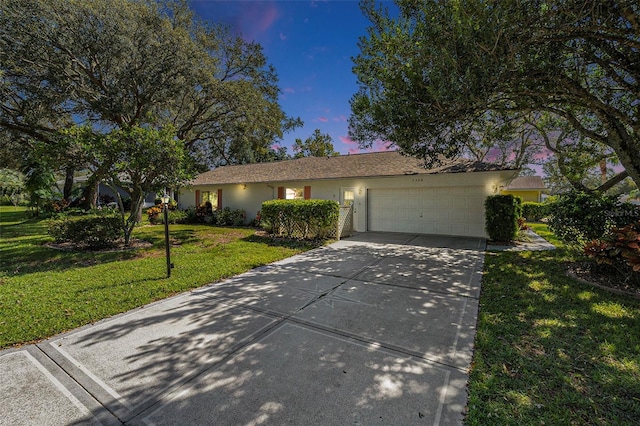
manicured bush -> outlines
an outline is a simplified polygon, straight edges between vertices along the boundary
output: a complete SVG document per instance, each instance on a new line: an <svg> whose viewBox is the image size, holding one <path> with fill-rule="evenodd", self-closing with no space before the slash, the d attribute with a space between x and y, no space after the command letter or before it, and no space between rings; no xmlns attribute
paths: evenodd
<svg viewBox="0 0 640 426"><path fill-rule="evenodd" d="M316 239L323 239L335 236L338 227L339 213L339 205L336 201L324 200L273 200L262 203L261 222L264 229L271 233L289 238Z"/></svg>
<svg viewBox="0 0 640 426"><path fill-rule="evenodd" d="M549 226L556 236L567 245L575 247L582 248L588 241L601 238L614 226L620 227L640 219L640 209L630 204L619 202L616 197L603 195L595 192L572 191L561 195L550 206Z"/></svg>
<svg viewBox="0 0 640 426"><path fill-rule="evenodd" d="M117 216L82 216L78 217L68 217L52 221L49 228L49 234L58 242L70 242L93 249L101 249L113 246L118 239L122 236L122 219Z"/></svg>
<svg viewBox="0 0 640 426"><path fill-rule="evenodd" d="M511 241L515 240L518 234L519 226L518 220L522 215L522 205L521 198L508 194L500 194L491 196L485 199L486 231L490 239L496 241Z"/></svg>
<svg viewBox="0 0 640 426"><path fill-rule="evenodd" d="M543 218L547 216L548 212L548 206L546 203L530 202L522 202L522 216L526 218L528 221L532 221L536 222Z"/></svg>

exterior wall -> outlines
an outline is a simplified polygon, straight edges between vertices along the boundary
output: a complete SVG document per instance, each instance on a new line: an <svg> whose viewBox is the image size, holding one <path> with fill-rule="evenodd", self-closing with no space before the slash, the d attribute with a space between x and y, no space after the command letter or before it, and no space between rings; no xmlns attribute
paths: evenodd
<svg viewBox="0 0 640 426"><path fill-rule="evenodd" d="M222 207L229 207L233 209L244 209L247 213L247 221L253 220L260 209L262 202L278 198L278 187L293 188L302 188L306 186L311 186L310 198L333 200L342 203L342 192L346 189L352 189L355 195L354 204L354 229L358 232L367 232L367 190L389 188L394 189L423 187L427 188L448 187L480 187L484 188L483 197L495 194L500 186L504 185L514 175L511 170L501 172L479 172L450 174L416 175L370 178L280 182L270 184L260 183L218 185L203 185L182 190L179 198L181 208L194 207L196 191L216 191L222 188Z"/></svg>
<svg viewBox="0 0 640 426"><path fill-rule="evenodd" d="M516 196L521 197L523 201L530 202L541 202L541 191L537 190L502 190L501 193L507 195L505 194L510 194Z"/></svg>

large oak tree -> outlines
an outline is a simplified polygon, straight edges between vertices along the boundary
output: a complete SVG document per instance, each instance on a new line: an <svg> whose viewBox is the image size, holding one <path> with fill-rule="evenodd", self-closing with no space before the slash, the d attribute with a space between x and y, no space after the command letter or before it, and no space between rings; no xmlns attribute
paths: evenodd
<svg viewBox="0 0 640 426"><path fill-rule="evenodd" d="M562 118L585 137L610 147L633 180L640 184L640 4L635 0L610 0L528 1L524 0L414 1L396 0L397 11L390 13L372 0L365 0L361 7L373 24L360 42L361 53L354 59L360 90L351 100L350 136L365 146L378 139L392 141L406 153L424 158L429 163L460 155L476 121L489 111L501 114L546 112Z"/></svg>
<svg viewBox="0 0 640 426"><path fill-rule="evenodd" d="M144 151L127 150L110 135L135 134L134 129L161 130L170 127L194 163L201 167L215 164L254 161L262 157L251 153L264 151L289 128L300 123L285 115L278 103L279 90L276 71L268 65L260 45L246 42L223 27L200 21L192 13L185 2L167 2L123 0L7 0L0 3L0 128L5 136L8 132L28 152L44 145L71 177L78 168L88 167L91 173L85 196L89 202L94 198L98 181L118 179L119 168L105 161L77 163L93 154L72 151L80 145L69 139L69 130L80 124L111 144L102 148L114 150L111 157L145 155ZM148 156L147 162L157 160Z"/></svg>

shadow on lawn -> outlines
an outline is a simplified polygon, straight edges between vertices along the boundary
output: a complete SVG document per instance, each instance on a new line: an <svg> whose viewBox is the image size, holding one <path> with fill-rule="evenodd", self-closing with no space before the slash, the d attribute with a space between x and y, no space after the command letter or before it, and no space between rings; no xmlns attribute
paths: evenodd
<svg viewBox="0 0 640 426"><path fill-rule="evenodd" d="M481 419L491 413L499 424L501 417L524 423L535 420L549 424L565 423L588 424L638 424L640 419L640 361L637 356L640 345L640 303L584 285L565 275L566 252L560 250L556 252L506 253L490 255L492 259L487 261L486 272L492 278L484 280L480 311L476 364L472 379L478 393L472 389L472 399L481 402L470 413L469 424L482 424Z"/></svg>
<svg viewBox="0 0 640 426"><path fill-rule="evenodd" d="M265 235L253 234L242 239L244 241L254 243L265 244L269 246L278 247L307 250L320 247L326 245L327 241L293 239L281 238Z"/></svg>

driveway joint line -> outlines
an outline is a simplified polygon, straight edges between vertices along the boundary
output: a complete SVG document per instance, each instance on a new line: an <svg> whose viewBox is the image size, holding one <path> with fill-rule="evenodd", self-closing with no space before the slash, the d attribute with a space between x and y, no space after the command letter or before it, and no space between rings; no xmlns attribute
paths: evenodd
<svg viewBox="0 0 640 426"><path fill-rule="evenodd" d="M55 359L48 354L39 344L47 344L47 340L46 342L37 343L33 345L42 355L53 363L62 373L68 377L70 381L74 383L87 393L96 403L103 408L115 418L119 422L124 425L124 421L111 409L104 404L101 398L89 389L80 381L73 375L62 365ZM92 412L91 414L95 420L97 418ZM84 406L86 410L90 411L88 407Z"/></svg>
<svg viewBox="0 0 640 426"><path fill-rule="evenodd" d="M367 284L368 283L385 286L394 287L417 291L432 293L439 295L449 296L466 299L479 300L479 297L474 296L467 294L463 294L453 293L422 287L413 287L405 285L393 283L384 282L372 280L364 280L356 278L353 278L348 281L357 281L361 283Z"/></svg>
<svg viewBox="0 0 640 426"><path fill-rule="evenodd" d="M390 351L420 359L432 364L436 364L440 366L456 370L460 372L466 373L466 369L443 361L427 357L421 354L398 346L375 340L366 338L350 332L329 327L292 316L286 320L299 325L300 325L319 330L338 336L362 343L369 345L374 345L381 348L384 348Z"/></svg>

